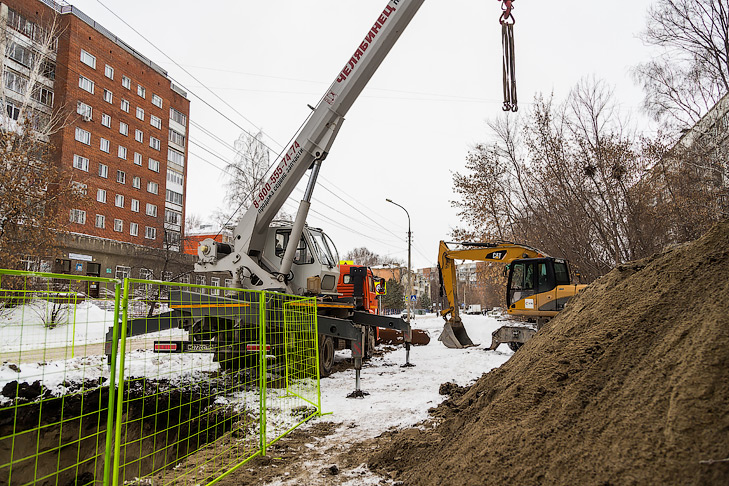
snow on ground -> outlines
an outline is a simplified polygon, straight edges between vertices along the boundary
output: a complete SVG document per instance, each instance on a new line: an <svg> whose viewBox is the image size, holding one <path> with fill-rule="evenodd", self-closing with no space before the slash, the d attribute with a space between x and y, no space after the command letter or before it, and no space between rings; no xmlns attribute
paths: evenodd
<svg viewBox="0 0 729 486"><path fill-rule="evenodd" d="M407 355L403 346L366 362L361 372L361 389L370 394L361 399L346 398L355 388L355 370L350 369L321 380L322 410L325 415L320 420L339 424L334 434L316 441L312 448L323 449L329 453L313 455L304 469L312 472L312 476L298 479L309 484L317 484L316 472L329 465L354 442L375 437L390 429L412 426L428 418L428 410L447 398L438 394L441 383L452 382L462 386L469 385L485 373L507 361L513 353L504 344L495 351L488 351L492 332L502 325L496 318L479 315L462 315L468 335L478 346L466 349L448 349L438 340L444 321L438 315L416 316L412 324L414 328L427 330L432 338L428 346L412 346L409 360L415 367L403 368ZM0 318L0 354L56 347L80 346L103 343L108 329L113 322L113 313L88 302L77 305L75 318L59 323L53 330L44 324L45 309L27 305L5 312ZM17 381L31 383L38 380L55 395L63 395L68 383L109 378L108 366L102 352L94 351L96 355L57 356L61 359L0 364L0 390L8 382ZM219 368L210 354L156 354L147 349L132 347L125 363L125 377L155 376L173 380L193 381L198 373L213 372ZM343 478L351 477L350 481L342 484L379 484L382 479L369 473L365 465L355 470L343 472ZM140 348L150 348L145 344L155 338L172 340L187 339L181 330L169 330L131 338L131 344L138 340ZM350 351L338 351L336 359L343 360L350 356ZM291 477L286 477L286 483L290 485ZM285 483L273 482L271 486Z"/></svg>
<svg viewBox="0 0 729 486"><path fill-rule="evenodd" d="M273 481L269 486L292 484L292 480L308 484L323 484L318 472L336 462L336 455L346 450L353 442L375 437L392 428L402 428L412 426L428 418L428 410L448 398L439 394L441 383L452 382L462 386L471 384L482 375L506 362L514 353L504 344L494 351L487 350L491 342L491 333L503 324L494 318L480 315L463 315L462 318L468 334L478 346L466 349L447 349L438 339L444 323L443 319L436 315L418 316L412 324L414 328L424 329L429 332L432 341L426 346L411 347L410 360L416 367L400 368L405 362L404 346L366 362L361 372L361 388L370 394L361 399L351 399L346 396L355 389L355 373L353 369L338 373L321 380L322 404L323 413L332 413L319 419L341 424L334 434L316 442L316 448L330 449L330 453L314 456L304 469L312 472L311 476L295 478L287 477L283 481ZM343 476L352 478L343 483L352 485L381 484L382 478L371 474L364 465L352 471L342 471ZM339 357L348 355L348 351L338 352Z"/></svg>
<svg viewBox="0 0 729 486"><path fill-rule="evenodd" d="M75 307L71 304L59 303L54 304L42 299L37 299L30 303L4 310L0 316L0 353L7 352L32 350L50 347L62 347L96 343L103 343L108 329L113 325L114 311L106 310L89 301L80 302Z"/></svg>

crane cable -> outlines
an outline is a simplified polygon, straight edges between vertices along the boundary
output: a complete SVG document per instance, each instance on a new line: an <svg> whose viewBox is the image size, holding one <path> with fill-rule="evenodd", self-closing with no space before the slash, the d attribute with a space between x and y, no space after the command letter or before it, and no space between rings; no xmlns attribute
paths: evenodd
<svg viewBox="0 0 729 486"><path fill-rule="evenodd" d="M504 101L502 110L515 112L518 110L517 103L516 81L515 70L515 58L513 28L515 21L512 13L514 0L500 0L502 3L502 13L499 19L502 29L503 65L503 81Z"/></svg>

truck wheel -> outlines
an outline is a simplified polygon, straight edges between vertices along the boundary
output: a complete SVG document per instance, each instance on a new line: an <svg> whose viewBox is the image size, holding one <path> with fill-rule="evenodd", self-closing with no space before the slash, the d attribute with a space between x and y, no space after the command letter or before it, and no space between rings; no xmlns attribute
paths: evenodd
<svg viewBox="0 0 729 486"><path fill-rule="evenodd" d="M507 344L510 349L515 352L519 350L519 348L524 344L520 342L509 342Z"/></svg>
<svg viewBox="0 0 729 486"><path fill-rule="evenodd" d="M373 357L374 352L376 343L376 339L375 335L376 333L375 328L368 326L367 325L366 330L364 357L368 359Z"/></svg>
<svg viewBox="0 0 729 486"><path fill-rule="evenodd" d="M321 377L326 377L330 375L332 371L334 363L334 343L332 337L321 335L319 341L319 369Z"/></svg>

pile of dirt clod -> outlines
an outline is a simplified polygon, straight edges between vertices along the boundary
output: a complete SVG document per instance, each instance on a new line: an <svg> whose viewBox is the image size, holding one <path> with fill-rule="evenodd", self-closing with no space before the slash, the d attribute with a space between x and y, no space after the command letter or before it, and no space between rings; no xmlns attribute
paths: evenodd
<svg viewBox="0 0 729 486"><path fill-rule="evenodd" d="M369 466L409 485L568 485L729 484L729 222L724 222L700 239L639 262L623 265L591 285L503 366L482 377L464 394L452 398L433 410L433 423L380 437L379 450L370 457Z"/></svg>

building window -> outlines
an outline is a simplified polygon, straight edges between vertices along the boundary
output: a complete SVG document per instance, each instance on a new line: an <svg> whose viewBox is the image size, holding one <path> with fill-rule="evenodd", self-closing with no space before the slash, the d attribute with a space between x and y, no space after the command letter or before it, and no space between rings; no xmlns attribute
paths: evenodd
<svg viewBox="0 0 729 486"><path fill-rule="evenodd" d="M122 279L129 278L131 274L131 268L126 266L116 266L115 273L115 278L120 280Z"/></svg>
<svg viewBox="0 0 729 486"><path fill-rule="evenodd" d="M71 209L70 212L70 222L80 224L85 224L86 220L86 211L81 210L77 209Z"/></svg>
<svg viewBox="0 0 729 486"><path fill-rule="evenodd" d="M80 55L80 61L95 69L96 67L96 57L92 55L86 51L82 49Z"/></svg>
<svg viewBox="0 0 729 486"><path fill-rule="evenodd" d="M77 105L77 113L82 116L85 121L88 121L92 119L92 114L93 110L91 106L78 100Z"/></svg>
<svg viewBox="0 0 729 486"><path fill-rule="evenodd" d="M203 275L196 275L195 277L195 281L196 285L206 285L206 277ZM201 292L204 293L204 289L201 289Z"/></svg>
<svg viewBox="0 0 729 486"><path fill-rule="evenodd" d="M108 166L104 164L99 164L99 176L103 178L107 178L108 176Z"/></svg>
<svg viewBox="0 0 729 486"><path fill-rule="evenodd" d="M168 168L167 171L167 182L174 184L181 185L185 184L184 183L184 175L174 170Z"/></svg>
<svg viewBox="0 0 729 486"><path fill-rule="evenodd" d="M155 94L153 94L151 100L152 104L160 108L162 108L163 104L163 101L161 97Z"/></svg>
<svg viewBox="0 0 729 486"><path fill-rule="evenodd" d="M122 76L122 86L127 89L131 89L131 79L126 76Z"/></svg>
<svg viewBox="0 0 729 486"><path fill-rule="evenodd" d="M178 212L169 209L165 209L165 223L176 225L181 225L182 219L182 214Z"/></svg>
<svg viewBox="0 0 729 486"><path fill-rule="evenodd" d="M173 108L171 108L170 111L170 119L180 124L181 125L186 126L186 115Z"/></svg>
<svg viewBox="0 0 729 486"><path fill-rule="evenodd" d="M120 126L119 131L120 133L126 136L128 136L128 124L124 123L125 122L120 122Z"/></svg>
<svg viewBox="0 0 729 486"><path fill-rule="evenodd" d="M225 279L224 282L224 286L227 288L232 288L233 286L233 280L231 279ZM231 290L226 290L225 293L226 296L231 296L235 294L235 292Z"/></svg>
<svg viewBox="0 0 729 486"><path fill-rule="evenodd" d="M125 172L120 170L117 170L117 182L123 184L125 184L126 176Z"/></svg>
<svg viewBox="0 0 729 486"><path fill-rule="evenodd" d="M4 84L6 88L20 94L25 94L26 88L27 88L28 78L21 75L12 71L7 71L5 74L5 82Z"/></svg>
<svg viewBox="0 0 729 486"><path fill-rule="evenodd" d="M118 194L115 197L115 206L118 207L123 208L124 206L124 195Z"/></svg>
<svg viewBox="0 0 729 486"><path fill-rule="evenodd" d="M110 149L110 144L109 140L102 138L100 138L100 149L104 152L109 153Z"/></svg>
<svg viewBox="0 0 729 486"><path fill-rule="evenodd" d="M105 76L108 78L113 80L114 78L114 70L112 67L107 64L106 66L105 64Z"/></svg>
<svg viewBox="0 0 729 486"><path fill-rule="evenodd" d="M80 128L76 127L75 132L75 140L76 140L87 145L90 145L91 135L91 133L87 131Z"/></svg>
<svg viewBox="0 0 729 486"><path fill-rule="evenodd" d="M211 277L211 286L218 287L220 287L220 278L216 277ZM219 290L217 289L211 289L211 295L219 295Z"/></svg>
<svg viewBox="0 0 729 486"><path fill-rule="evenodd" d="M168 147L168 161L184 167L185 159L184 154L178 151Z"/></svg>
<svg viewBox="0 0 729 486"><path fill-rule="evenodd" d="M140 166L142 165L143 159L142 154L135 152L134 155L134 164Z"/></svg>
<svg viewBox="0 0 729 486"><path fill-rule="evenodd" d="M166 190L166 201L175 204L182 206L183 204L183 195L174 191Z"/></svg>
<svg viewBox="0 0 729 486"><path fill-rule="evenodd" d="M41 86L36 88L31 94L31 98L43 104L48 106L52 106L53 102L53 95L54 97L53 91L47 88Z"/></svg>
<svg viewBox="0 0 729 486"><path fill-rule="evenodd" d="M74 168L88 172L89 166L89 159L78 155L74 155L73 164Z"/></svg>
<svg viewBox="0 0 729 486"><path fill-rule="evenodd" d="M142 130L136 129L135 132L135 140L141 143L142 141L143 143L143 136L144 138L143 132Z"/></svg>
<svg viewBox="0 0 729 486"><path fill-rule="evenodd" d="M97 201L102 203L106 203L107 201L107 191L103 189L97 189Z"/></svg>
<svg viewBox="0 0 729 486"><path fill-rule="evenodd" d="M137 176L134 176L132 184L133 188L140 189L141 187L141 178Z"/></svg>
<svg viewBox="0 0 729 486"><path fill-rule="evenodd" d="M137 92L138 95L143 98L146 98L146 89L140 85L138 85Z"/></svg>
<svg viewBox="0 0 729 486"><path fill-rule="evenodd" d="M159 172L160 168L160 162L150 158L148 161L148 166L149 170L151 170L155 172Z"/></svg>
<svg viewBox="0 0 729 486"><path fill-rule="evenodd" d="M19 63L28 68L32 68L34 64L34 56L32 50L17 43L13 41L9 44L7 51L7 56L12 59Z"/></svg>
<svg viewBox="0 0 729 486"><path fill-rule="evenodd" d="M135 199L132 199L131 202L131 211L135 212L139 212L140 206L140 201Z"/></svg>
<svg viewBox="0 0 729 486"><path fill-rule="evenodd" d="M113 104L113 93L110 91L106 89L104 89L103 100L111 104L112 102Z"/></svg>
<svg viewBox="0 0 729 486"><path fill-rule="evenodd" d="M111 127L111 116L106 114L102 114L101 120L101 124L106 127L109 128Z"/></svg>
<svg viewBox="0 0 729 486"><path fill-rule="evenodd" d="M115 219L114 222L114 231L118 232L122 232L123 230L123 220L119 219Z"/></svg>
<svg viewBox="0 0 729 486"><path fill-rule="evenodd" d="M7 111L9 117L14 120L18 120L20 112L20 107L16 106L16 105L9 101L6 103L6 107Z"/></svg>
<svg viewBox="0 0 729 486"><path fill-rule="evenodd" d="M149 181L147 185L147 191L150 193L154 194L158 194L158 183L150 181Z"/></svg>
<svg viewBox="0 0 729 486"><path fill-rule="evenodd" d="M156 239L156 228L150 227L145 227L145 238L148 239L152 239L152 240Z"/></svg>
<svg viewBox="0 0 729 486"><path fill-rule="evenodd" d="M136 223L130 222L130 226L129 224L130 230L130 235L133 236L138 236L138 224Z"/></svg>
<svg viewBox="0 0 729 486"><path fill-rule="evenodd" d="M118 145L118 157L124 160L128 159L127 158L127 148L120 145L119 147Z"/></svg>
<svg viewBox="0 0 729 486"><path fill-rule="evenodd" d="M83 76L79 76L79 88L80 88L92 94L94 93L94 82Z"/></svg>
<svg viewBox="0 0 729 486"><path fill-rule="evenodd" d="M150 147L154 149L159 151L161 148L161 142L159 139L150 136L150 142L149 140Z"/></svg>
<svg viewBox="0 0 729 486"><path fill-rule="evenodd" d="M87 185L80 182L74 181L72 181L72 185L74 189L77 193L82 195L85 196L87 195Z"/></svg>
<svg viewBox="0 0 729 486"><path fill-rule="evenodd" d="M143 121L144 119L144 115L145 115L144 111L141 107L137 107L136 110L136 117L141 120Z"/></svg>
<svg viewBox="0 0 729 486"><path fill-rule="evenodd" d="M153 204L147 203L146 206L146 213L148 216L155 217L157 216L157 206Z"/></svg>
<svg viewBox="0 0 729 486"><path fill-rule="evenodd" d="M130 105L128 100L122 99L120 105L121 110L128 113L130 108Z"/></svg>
<svg viewBox="0 0 729 486"><path fill-rule="evenodd" d="M105 227L105 217L106 216L97 214L95 220L95 226L98 228L104 229Z"/></svg>
<svg viewBox="0 0 729 486"><path fill-rule="evenodd" d="M184 147L185 143L185 136L182 134L172 129L169 129L169 141L178 145Z"/></svg>
<svg viewBox="0 0 729 486"><path fill-rule="evenodd" d="M154 127L158 129L161 129L162 123L160 118L156 116L152 115L150 115L150 124Z"/></svg>

